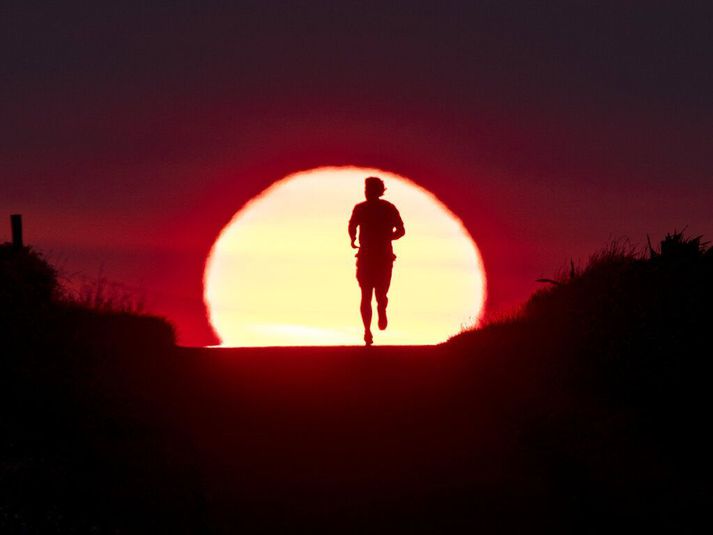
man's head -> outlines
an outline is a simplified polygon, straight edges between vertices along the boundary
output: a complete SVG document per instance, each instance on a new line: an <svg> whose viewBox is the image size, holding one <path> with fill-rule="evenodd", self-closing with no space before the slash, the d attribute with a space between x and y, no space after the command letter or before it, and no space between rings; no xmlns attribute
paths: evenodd
<svg viewBox="0 0 713 535"><path fill-rule="evenodd" d="M372 176L365 179L365 196L367 200L377 199L383 195L386 188L385 187L383 182L380 178Z"/></svg>

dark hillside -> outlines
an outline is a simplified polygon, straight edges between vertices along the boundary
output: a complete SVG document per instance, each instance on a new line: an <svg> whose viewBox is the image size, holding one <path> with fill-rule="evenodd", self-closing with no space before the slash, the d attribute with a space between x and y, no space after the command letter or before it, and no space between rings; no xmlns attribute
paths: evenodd
<svg viewBox="0 0 713 535"><path fill-rule="evenodd" d="M139 408L128 403L133 386L126 382L126 369L131 368L135 374L145 366L141 361L171 350L174 342L172 327L162 319L107 307L99 308L80 303L59 284L57 271L31 248L2 244L0 248L0 418L4 437L0 445L0 533L32 533L105 532L136 523L136 518L155 513L143 499L140 481L155 471L152 466L160 463L162 453L156 447L156 422L147 420Z"/></svg>
<svg viewBox="0 0 713 535"><path fill-rule="evenodd" d="M527 533L692 532L713 507L711 447L707 426L711 387L710 333L713 319L713 252L699 240L672 234L655 249L639 252L613 246L548 282L511 319L460 335L438 347L372 347L217 349L174 348L171 327L161 319L79 303L64 296L52 268L28 249L17 256L2 249L0 291L13 308L3 307L2 389L0 416L6 437L0 448L0 533L300 533L454 533Z"/></svg>
<svg viewBox="0 0 713 535"><path fill-rule="evenodd" d="M543 361L554 379L541 394L549 397L560 391L565 402L541 405L544 410L525 424L522 437L547 475L553 499L562 498L567 506L561 508L575 519L588 519L580 527L604 532L614 522L636 528L677 528L691 524L713 505L713 493L708 489L713 473L710 457L713 441L706 424L712 404L711 383L713 368L710 334L713 328L713 251L698 238L686 239L681 232L668 235L658 247L639 252L614 245L593 256L583 269L573 267L531 297L514 320L456 337L450 344L467 353L490 337L516 339L521 348L549 348L549 355ZM522 367L520 362L513 362L511 371Z"/></svg>

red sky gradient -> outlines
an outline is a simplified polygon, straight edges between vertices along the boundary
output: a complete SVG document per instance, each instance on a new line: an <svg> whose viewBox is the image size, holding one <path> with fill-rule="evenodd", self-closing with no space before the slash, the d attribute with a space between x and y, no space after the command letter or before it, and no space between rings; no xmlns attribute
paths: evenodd
<svg viewBox="0 0 713 535"><path fill-rule="evenodd" d="M320 3L284 10L259 4L242 6L181 2L167 8L128 2L117 8L81 3L61 7L11 1L2 9L0 63L5 73L0 108L0 214L24 213L27 239L71 275L104 276L145 294L148 308L175 322L182 344L205 344L213 341L204 313L201 284L204 259L219 230L248 199L287 174L317 166L348 165L383 168L407 176L433 192L462 219L480 248L488 275L488 310L493 314L517 306L537 287L535 279L587 255L611 239L626 237L640 244L687 225L691 232L712 238L713 164L710 142L713 137L713 38L709 30L713 17L711 7L673 7L669 2L599 3L597 7L558 1L539 8L520 2L445 7L411 2L399 7ZM9 224L0 225L0 240L9 239ZM345 255L351 253L345 231Z"/></svg>

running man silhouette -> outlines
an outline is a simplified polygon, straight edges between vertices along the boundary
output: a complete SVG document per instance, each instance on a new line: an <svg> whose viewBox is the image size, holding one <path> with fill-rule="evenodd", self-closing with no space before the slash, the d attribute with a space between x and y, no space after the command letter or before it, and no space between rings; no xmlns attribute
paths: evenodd
<svg viewBox="0 0 713 535"><path fill-rule="evenodd" d="M367 346L373 344L373 336L371 332L372 306L372 293L376 294L379 330L385 330L388 324L386 310L388 303L387 295L391 280L393 263L395 259L391 242L400 238L405 234L404 224L396 207L389 202L380 198L386 189L382 180L377 177L367 177L365 181L365 193L366 201L358 204L354 208L349 222L348 229L352 248L358 249L356 275L361 291L361 300L360 309L364 327L364 340ZM355 244L359 227L359 247Z"/></svg>

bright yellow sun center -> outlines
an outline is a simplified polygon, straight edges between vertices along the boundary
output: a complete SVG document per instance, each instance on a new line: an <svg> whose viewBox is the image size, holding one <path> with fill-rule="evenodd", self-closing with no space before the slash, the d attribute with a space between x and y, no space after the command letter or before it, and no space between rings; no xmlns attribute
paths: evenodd
<svg viewBox="0 0 713 535"><path fill-rule="evenodd" d="M209 255L204 274L204 296L211 323L223 346L350 345L362 343L363 331L359 309L360 293L355 276L355 251L350 247L347 225L353 206L364 199L364 178L375 175L383 179L387 188L384 198L398 207L405 225L406 235L394 243L395 260L389 299L389 327L383 332L376 328L376 304L372 329L376 344L429 344L442 342L480 319L485 300L486 279L480 254L474 242L460 220L433 195L406 178L377 169L350 167L325 167L292 174L276 183L245 205L222 230Z"/></svg>

